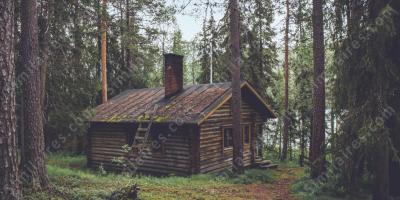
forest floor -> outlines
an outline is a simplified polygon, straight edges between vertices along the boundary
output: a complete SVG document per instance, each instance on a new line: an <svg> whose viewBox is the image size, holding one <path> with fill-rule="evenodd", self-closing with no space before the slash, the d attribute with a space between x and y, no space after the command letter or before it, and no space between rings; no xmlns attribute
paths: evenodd
<svg viewBox="0 0 400 200"><path fill-rule="evenodd" d="M181 200L190 200L194 199L201 200L215 199L222 200L239 200L243 199L260 200L295 200L294 196L290 193L290 188L293 183L305 174L303 168L281 165L278 169L270 170L260 170L254 169L246 170L245 174L240 176L223 176L207 174L188 177L180 177L174 176L162 177L158 177L139 175L133 177L124 175L108 173L101 170L96 171L90 170L85 168L85 156L71 156L60 154L48 156L47 163L49 176L51 185L49 190L40 192L24 191L25 199L31 200L46 199L63 199L86 200L109 199L112 193L133 184L137 184L140 188L139 195L142 200L168 200L172 199Z"/></svg>
<svg viewBox="0 0 400 200"><path fill-rule="evenodd" d="M255 184L244 186L245 189L248 190L248 194L252 194L246 198L248 199L277 200L294 200L297 198L294 198L290 191L292 185L300 176L303 172L302 168L283 167L276 169L273 173L278 177L277 180L271 183L263 184Z"/></svg>

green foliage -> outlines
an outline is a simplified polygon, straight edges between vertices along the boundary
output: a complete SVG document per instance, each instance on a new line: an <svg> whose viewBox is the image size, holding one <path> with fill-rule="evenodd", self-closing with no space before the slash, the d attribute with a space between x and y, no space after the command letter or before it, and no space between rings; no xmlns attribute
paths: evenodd
<svg viewBox="0 0 400 200"><path fill-rule="evenodd" d="M241 29L241 48L242 56L241 71L243 79L249 81L262 96L268 99L269 104L273 104L272 89L277 78L275 71L273 70L276 66L277 62L277 50L275 42L272 40L275 34L272 28L274 3L271 0L263 1L251 0L253 1L241 1L241 19L240 23ZM230 53L229 32L229 20L226 16L219 21L214 20L213 12L216 6L211 4L209 8L210 17L205 19L202 32L197 36L201 39L198 46L198 61L201 66L201 72L197 82L204 83L210 83L211 63L213 71L213 82L225 82L230 81L231 77Z"/></svg>
<svg viewBox="0 0 400 200"><path fill-rule="evenodd" d="M175 32L173 37L173 41L172 52L175 54L181 55L185 55L184 49L183 42L182 34L180 30L179 30Z"/></svg>
<svg viewBox="0 0 400 200"><path fill-rule="evenodd" d="M84 169L86 165L86 156L82 155L74 155L67 153L54 153L48 155L49 159L46 160L46 164L52 166L60 168L83 169Z"/></svg>
<svg viewBox="0 0 400 200"><path fill-rule="evenodd" d="M378 147L392 144L391 155L400 147L400 141L398 137L400 117L393 113L398 112L400 96L393 91L398 90L399 80L399 69L400 61L398 56L392 53L399 50L400 30L398 10L393 10L392 3L385 3L372 0L368 0L365 5L359 7L360 11L346 26L338 23L335 28L344 30L348 29L348 33L343 35L338 34L335 43L336 47L334 57L334 72L336 76L334 80L334 97L335 112L343 120L335 137L332 142L334 147L332 153L334 163L343 160L343 164L336 172L340 178L330 180L336 184L343 186L349 193L362 187L364 175L372 174L372 177L377 177L376 163L387 162L394 167L397 161L390 159L386 161L379 160L383 150ZM351 156L343 157L341 150L350 147L352 151ZM362 138L359 148L353 148L353 142L358 140ZM392 170L386 169L391 174L396 174L400 169L396 167ZM395 175L387 177L395 182ZM366 5L370 4L375 4L370 8ZM381 123L375 123L378 119Z"/></svg>
<svg viewBox="0 0 400 200"><path fill-rule="evenodd" d="M140 188L135 184L133 184L116 191L112 193L111 198L110 196L109 200L139 200L138 195Z"/></svg>
<svg viewBox="0 0 400 200"><path fill-rule="evenodd" d="M132 186L136 185L140 187L139 196L142 199L152 199L156 200L163 199L229 199L233 192L242 192L237 187L243 184L259 184L272 183L276 177L275 172L262 170L252 169L246 171L244 175L234 176L233 174L227 175L227 173L219 174L205 174L186 177L171 176L163 177L157 177L145 175L128 175L109 173L103 174L99 171L88 170L83 167L86 162L84 156L74 156L66 154L53 154L48 156L48 172L51 183L50 189L46 191L36 192L24 191L25 198L30 200L53 199L77 199L75 200L109 199L113 196L126 194L126 189L132 189ZM79 169L75 166L83 166Z"/></svg>
<svg viewBox="0 0 400 200"><path fill-rule="evenodd" d="M305 174L303 177L298 180L291 186L291 190L297 198L307 200L350 200L367 199L371 199L371 196L368 191L356 192L351 194L347 193L345 188L343 186L333 185L333 183L329 182L321 184L318 183L314 180L309 178L309 174Z"/></svg>
<svg viewBox="0 0 400 200"><path fill-rule="evenodd" d="M246 170L244 174L238 176L233 178L231 181L232 182L236 184L242 184L261 183L270 183L274 182L275 179L273 174L269 171L256 169L252 169L250 170Z"/></svg>
<svg viewBox="0 0 400 200"><path fill-rule="evenodd" d="M38 8L40 16L49 11L49 28L40 26L39 31L51 34L48 43L49 49L47 65L48 64L45 97L46 97L44 110L46 142L51 142L61 137L66 139L60 146L52 147L54 151L62 149L78 153L84 152L84 136L87 131L87 122L91 117L93 113L92 109L100 103L100 48L99 27L100 1L83 0L78 3L71 1L51 1L48 8ZM166 0L147 1L143 0L132 0L122 1L110 0L108 4L109 13L107 17L108 30L107 35L107 69L109 97L112 97L127 89L159 86L161 84L163 51L160 42L164 35L163 25L174 22L174 9L166 5ZM18 76L24 77L24 68L18 64ZM41 1L40 6L46 5L46 1ZM114 118L109 121L118 121L122 119ZM15 21L19 23L18 16ZM18 84L18 90L22 89ZM20 92L17 99L20 100Z"/></svg>

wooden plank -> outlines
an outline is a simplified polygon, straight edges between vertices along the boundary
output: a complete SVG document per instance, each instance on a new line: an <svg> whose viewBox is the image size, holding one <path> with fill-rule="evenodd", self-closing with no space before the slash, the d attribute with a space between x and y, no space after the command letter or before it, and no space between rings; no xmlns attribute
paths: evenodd
<svg viewBox="0 0 400 200"><path fill-rule="evenodd" d="M230 126L232 118L231 115L229 101L220 107L222 108L217 110L201 125L200 144L200 172L210 172L221 171L232 167L232 163L233 149L223 150L223 148L221 127ZM252 114L257 112L251 108L250 105L244 102L241 109L242 113L242 119L243 123L247 123L251 124L255 119L251 117L259 118ZM252 148L252 144L254 137L250 137L251 141L247 144L242 145L244 150L243 155L244 156L243 161L245 166L250 166L252 162L253 153ZM254 130L251 130L251 135Z"/></svg>

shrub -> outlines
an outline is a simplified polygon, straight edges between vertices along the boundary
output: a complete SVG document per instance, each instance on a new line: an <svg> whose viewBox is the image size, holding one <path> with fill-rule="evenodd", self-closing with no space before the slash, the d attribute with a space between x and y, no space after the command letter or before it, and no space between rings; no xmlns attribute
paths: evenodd
<svg viewBox="0 0 400 200"><path fill-rule="evenodd" d="M112 193L109 199L110 200L139 200L138 194L140 189L139 188L137 185L138 184L134 184L120 189Z"/></svg>
<svg viewBox="0 0 400 200"><path fill-rule="evenodd" d="M262 183L270 183L274 181L274 178L271 172L272 171L267 170L253 169L249 169L251 170L246 170L244 174L240 175L237 177L233 179L233 183L240 184Z"/></svg>

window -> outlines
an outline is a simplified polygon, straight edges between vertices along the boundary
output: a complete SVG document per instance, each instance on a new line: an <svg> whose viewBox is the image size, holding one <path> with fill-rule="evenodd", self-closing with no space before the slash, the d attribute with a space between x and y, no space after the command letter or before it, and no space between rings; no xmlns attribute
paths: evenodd
<svg viewBox="0 0 400 200"><path fill-rule="evenodd" d="M229 148L233 147L233 133L232 128L224 128L223 131L223 142L224 148Z"/></svg>
<svg viewBox="0 0 400 200"><path fill-rule="evenodd" d="M242 134L243 132L243 140L245 144L249 144L251 139L250 138L250 126L248 125L244 125L242 129L243 129Z"/></svg>
<svg viewBox="0 0 400 200"><path fill-rule="evenodd" d="M165 151L164 146L164 142L156 140L153 140L152 145L152 152L153 156L160 156L164 155Z"/></svg>
<svg viewBox="0 0 400 200"><path fill-rule="evenodd" d="M153 135L151 145L152 152L153 156L163 156L165 153L165 144L166 138L161 134L157 134L157 137L154 136L156 135Z"/></svg>

